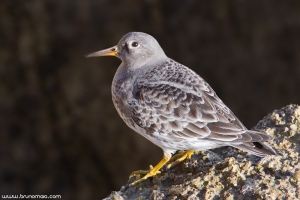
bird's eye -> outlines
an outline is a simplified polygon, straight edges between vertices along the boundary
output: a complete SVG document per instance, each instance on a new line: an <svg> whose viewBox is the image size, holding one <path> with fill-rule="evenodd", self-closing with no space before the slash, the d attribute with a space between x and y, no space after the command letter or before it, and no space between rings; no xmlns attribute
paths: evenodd
<svg viewBox="0 0 300 200"><path fill-rule="evenodd" d="M138 42L132 42L131 46L134 47L138 47L139 46Z"/></svg>

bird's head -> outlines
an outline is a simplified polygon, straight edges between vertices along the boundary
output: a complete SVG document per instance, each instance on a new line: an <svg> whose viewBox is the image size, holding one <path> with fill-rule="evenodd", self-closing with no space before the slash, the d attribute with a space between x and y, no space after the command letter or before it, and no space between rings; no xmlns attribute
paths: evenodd
<svg viewBox="0 0 300 200"><path fill-rule="evenodd" d="M121 59L125 66L132 68L137 68L141 67L145 65L153 65L161 61L167 57L159 44L154 37L145 33L139 32L130 32L123 36L117 45L110 48L99 51L92 53L86 55L85 58L104 56L115 56Z"/></svg>

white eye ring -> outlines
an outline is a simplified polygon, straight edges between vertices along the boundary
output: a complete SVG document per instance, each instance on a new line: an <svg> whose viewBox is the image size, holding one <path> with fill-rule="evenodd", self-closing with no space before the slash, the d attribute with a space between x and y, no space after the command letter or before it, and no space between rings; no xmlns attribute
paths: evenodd
<svg viewBox="0 0 300 200"><path fill-rule="evenodd" d="M134 41L134 42L131 43L131 47L136 48L140 46L139 43Z"/></svg>

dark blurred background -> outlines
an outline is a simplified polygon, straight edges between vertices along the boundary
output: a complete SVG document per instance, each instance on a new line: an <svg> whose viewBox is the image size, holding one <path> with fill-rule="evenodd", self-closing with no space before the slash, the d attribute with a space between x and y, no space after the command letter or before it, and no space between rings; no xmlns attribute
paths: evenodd
<svg viewBox="0 0 300 200"><path fill-rule="evenodd" d="M61 194L63 199L98 199L107 196L111 190L117 190L126 183L131 172L140 169L147 169L150 164L155 165L162 157L162 151L128 128L118 115L111 100L110 86L115 72L121 61L116 58L81 59L85 54L115 45L124 34L131 31L141 31L151 34L158 40L168 56L191 68L208 81L218 94L249 129L271 111L292 103L300 103L300 1L251 1L237 0L233 1L165 0L129 0L99 1L89 0L33 0L23 1L1 0L0 5L0 169L0 194Z"/></svg>

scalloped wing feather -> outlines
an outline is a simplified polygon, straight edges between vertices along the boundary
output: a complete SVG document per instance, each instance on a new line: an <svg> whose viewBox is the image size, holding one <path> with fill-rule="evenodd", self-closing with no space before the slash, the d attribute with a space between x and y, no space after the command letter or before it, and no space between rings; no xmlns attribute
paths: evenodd
<svg viewBox="0 0 300 200"><path fill-rule="evenodd" d="M218 97L212 89L202 78L186 67L171 61L172 64L167 64L166 67L156 67L145 74L143 82L135 81L136 86L134 92L134 98L132 104L136 105L132 108L132 119L137 125L147 130L147 134L158 133L157 137L162 136L169 136L170 139L175 138L182 138L182 140L195 139L201 139L210 140L218 142L257 142L269 140L270 136L266 137L264 133L255 132L249 132L222 101ZM147 82L144 81L146 78Z"/></svg>

